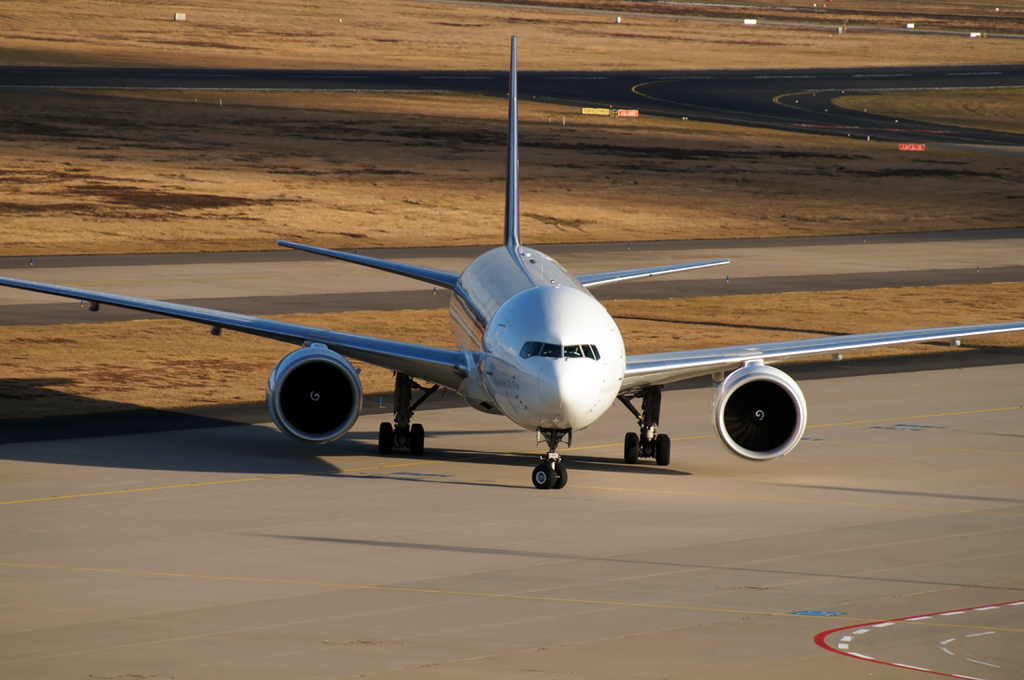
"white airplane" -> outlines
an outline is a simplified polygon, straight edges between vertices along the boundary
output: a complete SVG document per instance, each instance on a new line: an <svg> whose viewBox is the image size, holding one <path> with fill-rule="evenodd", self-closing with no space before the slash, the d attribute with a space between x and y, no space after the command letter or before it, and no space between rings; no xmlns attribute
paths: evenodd
<svg viewBox="0 0 1024 680"><path fill-rule="evenodd" d="M424 448L424 428L411 420L416 408L440 387L455 391L481 412L503 415L546 441L549 451L533 470L532 481L537 488L564 488L568 475L557 448L562 442L571 447L573 433L592 424L618 400L638 419L639 431L625 434L624 462L653 457L659 466L670 464L670 437L658 432L662 386L683 379L710 374L716 388L710 408L714 430L727 450L750 461L768 461L786 455L800 442L807 420L807 406L801 390L792 378L769 363L892 345L948 340L956 344L963 337L1024 330L1021 322L851 335L627 357L620 329L588 289L598 285L727 264L726 259L576 276L520 239L517 110L516 38L512 37L504 244L478 257L459 274L282 241L278 244L401 275L453 290L449 315L458 350L411 344L177 304L0 277L1 285L89 301L92 312L107 304L210 325L215 336L224 328L303 346L282 359L269 376L266 394L269 411L279 430L307 443L327 443L344 435L356 423L362 399L361 381L349 358L391 369L396 375L394 424L381 423L378 448L383 455L398 447L420 456ZM424 392L414 403L413 390Z"/></svg>

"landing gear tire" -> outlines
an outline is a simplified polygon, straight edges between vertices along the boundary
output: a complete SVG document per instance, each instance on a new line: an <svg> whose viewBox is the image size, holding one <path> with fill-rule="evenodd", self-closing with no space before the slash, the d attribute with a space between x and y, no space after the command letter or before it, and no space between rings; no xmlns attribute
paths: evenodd
<svg viewBox="0 0 1024 680"><path fill-rule="evenodd" d="M392 424L387 422L381 422L379 429L378 447L380 455L388 455L392 453L394 442L394 430Z"/></svg>
<svg viewBox="0 0 1024 680"><path fill-rule="evenodd" d="M535 487L539 489L550 489L555 486L558 477L553 465L549 462L545 462L535 467L532 474L532 480Z"/></svg>
<svg viewBox="0 0 1024 680"><path fill-rule="evenodd" d="M658 466L668 466L670 463L671 449L671 441L668 435L664 434L658 434L655 441L656 449L655 457Z"/></svg>
<svg viewBox="0 0 1024 680"><path fill-rule="evenodd" d="M415 423L411 425L409 436L409 446L410 454L414 456L422 456L424 452L424 447L425 431L421 424Z"/></svg>
<svg viewBox="0 0 1024 680"><path fill-rule="evenodd" d="M628 464L637 464L639 457L639 437L636 433L630 432L625 434L624 445L624 461Z"/></svg>
<svg viewBox="0 0 1024 680"><path fill-rule="evenodd" d="M567 471L563 463L560 460L555 463L555 468L556 480L552 488L557 489L561 489L566 486L568 479Z"/></svg>

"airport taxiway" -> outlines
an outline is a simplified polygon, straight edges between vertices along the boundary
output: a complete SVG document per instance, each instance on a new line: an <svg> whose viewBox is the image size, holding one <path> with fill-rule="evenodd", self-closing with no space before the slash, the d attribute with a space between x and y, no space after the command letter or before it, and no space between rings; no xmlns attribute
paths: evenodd
<svg viewBox="0 0 1024 680"><path fill-rule="evenodd" d="M375 454L376 425L390 414L369 409L348 436L325 447L304 447L262 424L67 439L42 431L36 440L0 446L0 600L0 676L15 678L157 677L190 678L520 678L568 675L585 678L912 678L920 672L831 653L814 642L826 630L1024 600L1024 453L1024 371L1017 365L802 380L811 413L805 441L783 460L757 465L730 456L712 436L708 420L711 386L666 392L662 426L675 439L670 467L621 464L621 434L634 425L624 409L615 409L578 437L568 453L569 485L562 491L538 491L528 481L536 452L531 435L464 407L421 412L429 450L422 459ZM1018 677L1024 669L1024 606L1007 607L869 629L850 650L881 660L978 678Z"/></svg>
<svg viewBox="0 0 1024 680"><path fill-rule="evenodd" d="M904 142L1024 147L1024 135L943 125L889 117L828 105L836 96L894 90L937 89L1016 88L1024 86L1024 64L1001 64L991 65L782 70L637 71L519 71L519 97L562 105L640 110L643 115L656 115L808 133ZM491 71L380 71L73 67L5 66L0 67L0 88L10 91L60 89L328 91L455 92L507 97L508 73Z"/></svg>
<svg viewBox="0 0 1024 680"><path fill-rule="evenodd" d="M748 239L707 243L698 241L584 244L555 244L537 247L560 261L570 272L577 273L726 258L731 264L668 277L597 287L593 291L599 299L634 299L1019 281L1024 280L1024 229L1011 229L868 236L785 239ZM448 305L448 294L424 283L294 250L269 252L58 257L29 258L0 258L0 275L255 315L376 309L440 308ZM106 321L149 317L145 314L108 308L99 314L86 313L78 301L0 287L0 325L23 325ZM363 250L363 254L459 272L485 247Z"/></svg>

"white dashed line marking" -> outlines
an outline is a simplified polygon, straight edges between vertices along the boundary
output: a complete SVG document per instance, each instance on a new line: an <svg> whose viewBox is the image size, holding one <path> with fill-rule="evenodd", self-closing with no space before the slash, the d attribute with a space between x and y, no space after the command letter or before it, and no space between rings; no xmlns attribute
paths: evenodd
<svg viewBox="0 0 1024 680"><path fill-rule="evenodd" d="M964 680L983 680L975 677L957 674L954 674L953 677L960 678Z"/></svg>
<svg viewBox="0 0 1024 680"><path fill-rule="evenodd" d="M930 619L932 618L931 614L926 616L920 616L907 619L905 620L910 621L918 621Z"/></svg>
<svg viewBox="0 0 1024 680"><path fill-rule="evenodd" d="M962 610L958 611L956 611L941 613L940 616L951 616L966 613Z"/></svg>
<svg viewBox="0 0 1024 680"><path fill-rule="evenodd" d="M891 626L895 625L895 622L891 621L881 623L873 625L873 628L882 628Z"/></svg>
<svg viewBox="0 0 1024 680"><path fill-rule="evenodd" d="M947 649L947 648L940 646L940 649L947 654L950 655L957 656L952 652Z"/></svg>
<svg viewBox="0 0 1024 680"><path fill-rule="evenodd" d="M903 668L921 671L926 672L932 672L928 669L914 666L905 664L895 663L893 665Z"/></svg>
<svg viewBox="0 0 1024 680"><path fill-rule="evenodd" d="M854 632L855 635L860 635L869 632L870 629L861 629Z"/></svg>
<svg viewBox="0 0 1024 680"><path fill-rule="evenodd" d="M998 606L985 606L987 607L982 607L974 609L973 611L987 611L997 609L1000 607Z"/></svg>
<svg viewBox="0 0 1024 680"><path fill-rule="evenodd" d="M944 645L943 646L948 644L951 642L955 641L955 638L953 638L940 642L940 645Z"/></svg>
<svg viewBox="0 0 1024 680"><path fill-rule="evenodd" d="M986 632L978 633L967 635L966 637L970 638L975 637L987 635L996 633L994 632L996 631L990 631Z"/></svg>
<svg viewBox="0 0 1024 680"><path fill-rule="evenodd" d="M866 660L874 660L874 658L866 655L855 652L850 652L848 653L852 655Z"/></svg>
<svg viewBox="0 0 1024 680"><path fill-rule="evenodd" d="M1008 603L1007 607L1008 606L1019 606L1024 605L1024 601L1018 601L1020 602L1016 602Z"/></svg>
<svg viewBox="0 0 1024 680"><path fill-rule="evenodd" d="M853 638L850 634L846 636L842 637L841 640L843 642L849 642L853 640Z"/></svg>
<svg viewBox="0 0 1024 680"><path fill-rule="evenodd" d="M977 660L969 658L967 658L968 661L994 668L1000 668L1000 666L982 661Z"/></svg>
<svg viewBox="0 0 1024 680"><path fill-rule="evenodd" d="M838 643L837 646L838 649L848 650L850 646L846 643Z"/></svg>

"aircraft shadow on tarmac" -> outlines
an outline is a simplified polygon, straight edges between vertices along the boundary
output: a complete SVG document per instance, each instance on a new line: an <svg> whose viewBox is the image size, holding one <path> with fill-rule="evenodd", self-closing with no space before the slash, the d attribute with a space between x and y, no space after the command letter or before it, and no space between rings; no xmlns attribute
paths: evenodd
<svg viewBox="0 0 1024 680"><path fill-rule="evenodd" d="M957 582L911 579L870 574L846 574L833 571L813 571L755 566L721 564L684 560L664 560L634 559L620 555L593 555L467 546L344 538L340 537L269 534L258 533L253 535L290 541L317 542L345 546L376 548L389 548L399 550L419 550L431 552L448 552L545 559L562 561L605 562L685 569L704 569L716 572L780 575L803 578L825 578L840 581L859 581L881 583L906 583L935 587L969 587L981 590L988 589L999 591L1018 591L1023 589L1008 587L1004 584L979 584L972 582ZM685 557L688 553L684 547L677 551Z"/></svg>
<svg viewBox="0 0 1024 680"><path fill-rule="evenodd" d="M388 456L388 460L397 458L412 461L428 460L449 461L458 461L505 466L534 467L542 453L539 449L536 453L498 453L469 450L450 450L431 449L428 432L425 454L421 457L406 457L394 454ZM689 472L658 466L652 461L628 465L616 458L585 455L575 455L571 449L564 449L563 457L571 474L573 468L597 471L660 475L667 476L690 476ZM417 481L428 481L424 479Z"/></svg>
<svg viewBox="0 0 1024 680"><path fill-rule="evenodd" d="M789 484L777 484L781 486L796 488L873 494L957 500L992 502L1012 504L1019 504L1024 503L1024 498L1008 498L934 493L888 489L878 489L834 486Z"/></svg>
<svg viewBox="0 0 1024 680"><path fill-rule="evenodd" d="M54 388L66 379L0 379L0 413L33 401L44 403L59 399L73 403L86 415L0 420L0 459L103 467L253 474L329 474L343 471L329 459L365 456L394 461L406 459L399 453L380 458L375 439L355 433L329 445L315 447L295 442L269 428L254 426L270 420L264 403L253 403L174 410L141 409L135 405L59 394ZM833 362L798 363L790 366L790 374L798 381L818 379L1024 363L1024 348L982 348L923 355L856 359ZM503 435L511 432L504 428L483 431L431 432L428 422L427 456L408 460L471 461L483 464L524 467L534 465L538 457L530 453L505 454L453 449L445 450L430 447L432 436L451 434ZM622 473L684 476L690 473L650 464L626 465L613 456L576 455L570 448L565 455L571 468ZM149 451L138 451L138 439L109 439L101 445L65 446L2 446L66 440L143 434L155 435ZM362 413L391 413L390 397L369 397ZM438 398L427 401L421 411L466 406L459 398ZM709 389L707 378L676 383L667 389ZM194 436L202 437L207 444L196 447ZM209 430L201 435L183 434L191 430ZM529 447L529 436L524 431L523 448Z"/></svg>
<svg viewBox="0 0 1024 680"><path fill-rule="evenodd" d="M496 453L476 450L432 448L431 437L447 435L502 435L521 433L525 449L531 441L527 432L516 430L429 431L425 456L414 457L397 452L384 458L378 454L376 439L357 432L325 446L312 446L291 440L273 429L257 425L270 419L264 404L257 403L179 410L140 409L130 404L59 395L52 388L68 381L60 379L0 380L0 407L32 400L72 399L87 414L30 419L0 420L0 460L119 468L268 475L291 474L345 474L343 459L370 456L383 464L429 460L472 462L478 464L522 467L535 465L538 453ZM575 455L569 450L567 459L571 464L593 470L665 475L688 475L681 471L644 464L628 466L613 459L587 455ZM51 443L74 440L99 440L72 446ZM140 450L140 440L131 435L150 435L145 450ZM438 478L408 477L405 481L442 481ZM376 476L400 481L404 478L389 474ZM363 411L380 409L375 403ZM204 442L197 447L196 436Z"/></svg>

